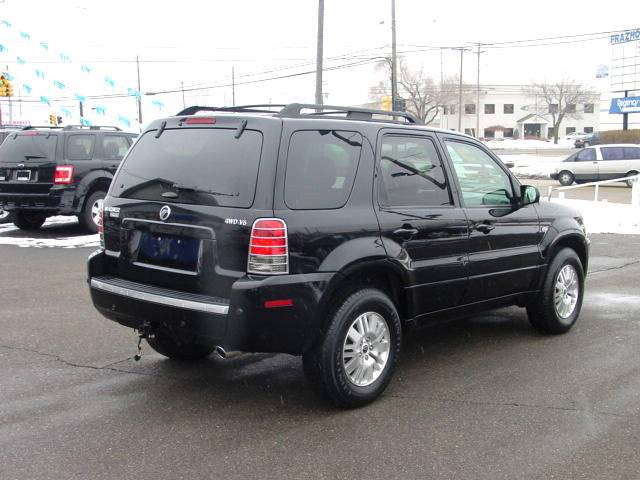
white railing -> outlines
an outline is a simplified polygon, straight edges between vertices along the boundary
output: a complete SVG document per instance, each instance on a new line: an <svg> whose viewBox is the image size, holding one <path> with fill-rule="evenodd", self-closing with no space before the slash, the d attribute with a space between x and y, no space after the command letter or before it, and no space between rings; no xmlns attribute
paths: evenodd
<svg viewBox="0 0 640 480"><path fill-rule="evenodd" d="M564 191L594 186L594 201L598 202L599 190L599 186L612 183L631 181L632 183L632 196L631 204L633 205L640 206L640 174L632 176L600 181L584 183L576 185L556 187L550 186L548 188L547 198L550 202L553 191L558 191L558 195L560 199L564 199Z"/></svg>

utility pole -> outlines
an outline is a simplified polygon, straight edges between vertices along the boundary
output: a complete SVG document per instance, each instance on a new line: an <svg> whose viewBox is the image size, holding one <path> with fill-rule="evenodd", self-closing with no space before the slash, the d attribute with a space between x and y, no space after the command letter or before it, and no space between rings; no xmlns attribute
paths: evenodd
<svg viewBox="0 0 640 480"><path fill-rule="evenodd" d="M184 83L185 82L181 81L181 89L182 97L183 109L186 108L185 101Z"/></svg>
<svg viewBox="0 0 640 480"><path fill-rule="evenodd" d="M481 53L485 53L480 50L482 44L478 43L477 46L477 95L476 118L476 138L480 138L480 57Z"/></svg>
<svg viewBox="0 0 640 480"><path fill-rule="evenodd" d="M79 103L79 112L80 122L82 125L82 120L84 117L83 103L81 100Z"/></svg>
<svg viewBox="0 0 640 480"><path fill-rule="evenodd" d="M444 84L443 69L443 49L441 46L440 51L440 80L441 90Z"/></svg>
<svg viewBox="0 0 640 480"><path fill-rule="evenodd" d="M459 84L459 88L458 111L458 130L460 133L462 126L462 107L463 109L462 100L463 76L463 55L465 50L463 47L455 48L460 51L460 63Z"/></svg>
<svg viewBox="0 0 640 480"><path fill-rule="evenodd" d="M140 71L139 58L140 57L136 56L137 79L137 86L138 94L137 98L138 114L138 121L140 125L141 127L142 125L142 109L141 94L142 96L141 90Z"/></svg>
<svg viewBox="0 0 640 480"><path fill-rule="evenodd" d="M391 0L391 14L392 44L391 72L391 101L391 109L396 111L397 91L397 66L396 43L396 29L395 6L395 0Z"/></svg>
<svg viewBox="0 0 640 480"><path fill-rule="evenodd" d="M233 65L232 67L232 106L236 107L235 106L236 104L235 97L235 70Z"/></svg>
<svg viewBox="0 0 640 480"><path fill-rule="evenodd" d="M323 40L324 18L324 0L318 0L318 12L317 35L316 71L315 100L315 102L318 106L323 104L322 82L323 74Z"/></svg>
<svg viewBox="0 0 640 480"><path fill-rule="evenodd" d="M629 114L627 113L623 113L623 125L622 129L626 131L627 129L628 131L628 118ZM629 92L628 90L624 92L624 97L628 97Z"/></svg>

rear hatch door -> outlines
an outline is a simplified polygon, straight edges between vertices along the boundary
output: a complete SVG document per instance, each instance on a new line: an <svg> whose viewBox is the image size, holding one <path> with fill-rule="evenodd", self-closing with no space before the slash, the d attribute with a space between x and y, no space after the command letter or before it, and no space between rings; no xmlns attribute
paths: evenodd
<svg viewBox="0 0 640 480"><path fill-rule="evenodd" d="M189 292L229 298L232 283L246 273L250 230L256 218L273 216L273 188L281 121L273 118L242 118L229 116L216 118L214 124L194 123L171 119L162 131L157 128L143 133L121 165L106 200L104 218L105 248L110 259L111 273L118 277L147 284Z"/></svg>
<svg viewBox="0 0 640 480"><path fill-rule="evenodd" d="M53 184L56 161L56 151L58 143L58 134L45 131L27 130L11 134L0 146L0 193L23 194L47 194Z"/></svg>

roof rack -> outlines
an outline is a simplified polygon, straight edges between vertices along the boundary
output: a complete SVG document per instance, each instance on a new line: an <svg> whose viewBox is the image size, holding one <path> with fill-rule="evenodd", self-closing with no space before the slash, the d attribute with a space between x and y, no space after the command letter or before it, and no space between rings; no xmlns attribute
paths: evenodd
<svg viewBox="0 0 640 480"><path fill-rule="evenodd" d="M182 116L193 115L201 111L218 112L259 113L270 113L280 117L293 118L299 118L307 116L339 116L342 118L353 120L384 121L377 117L385 117L390 119L385 121L398 122L398 119L404 119L403 123L414 124L420 124L422 123L417 117L407 112L391 111L354 107L312 104L292 103L290 104L250 105L227 107L193 106L184 109L176 114L176 116ZM304 110L312 110L308 113L303 113Z"/></svg>
<svg viewBox="0 0 640 480"><path fill-rule="evenodd" d="M62 126L42 125L43 126L35 125L29 125L27 126L21 127L21 130L43 129L57 129L59 130L63 128Z"/></svg>
<svg viewBox="0 0 640 480"><path fill-rule="evenodd" d="M105 130L122 131L119 127L115 126L97 125L86 126L84 125L71 125L60 126L46 125L43 126L33 125L22 127L22 130L41 129L47 129L68 130L77 129L100 130Z"/></svg>

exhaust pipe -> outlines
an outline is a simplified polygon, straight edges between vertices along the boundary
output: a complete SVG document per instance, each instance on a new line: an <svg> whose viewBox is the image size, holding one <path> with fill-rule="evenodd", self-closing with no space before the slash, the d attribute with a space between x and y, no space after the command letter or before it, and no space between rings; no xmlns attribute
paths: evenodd
<svg viewBox="0 0 640 480"><path fill-rule="evenodd" d="M216 346L215 349L215 353L222 359L226 359L227 355L227 353L223 347L221 346Z"/></svg>

